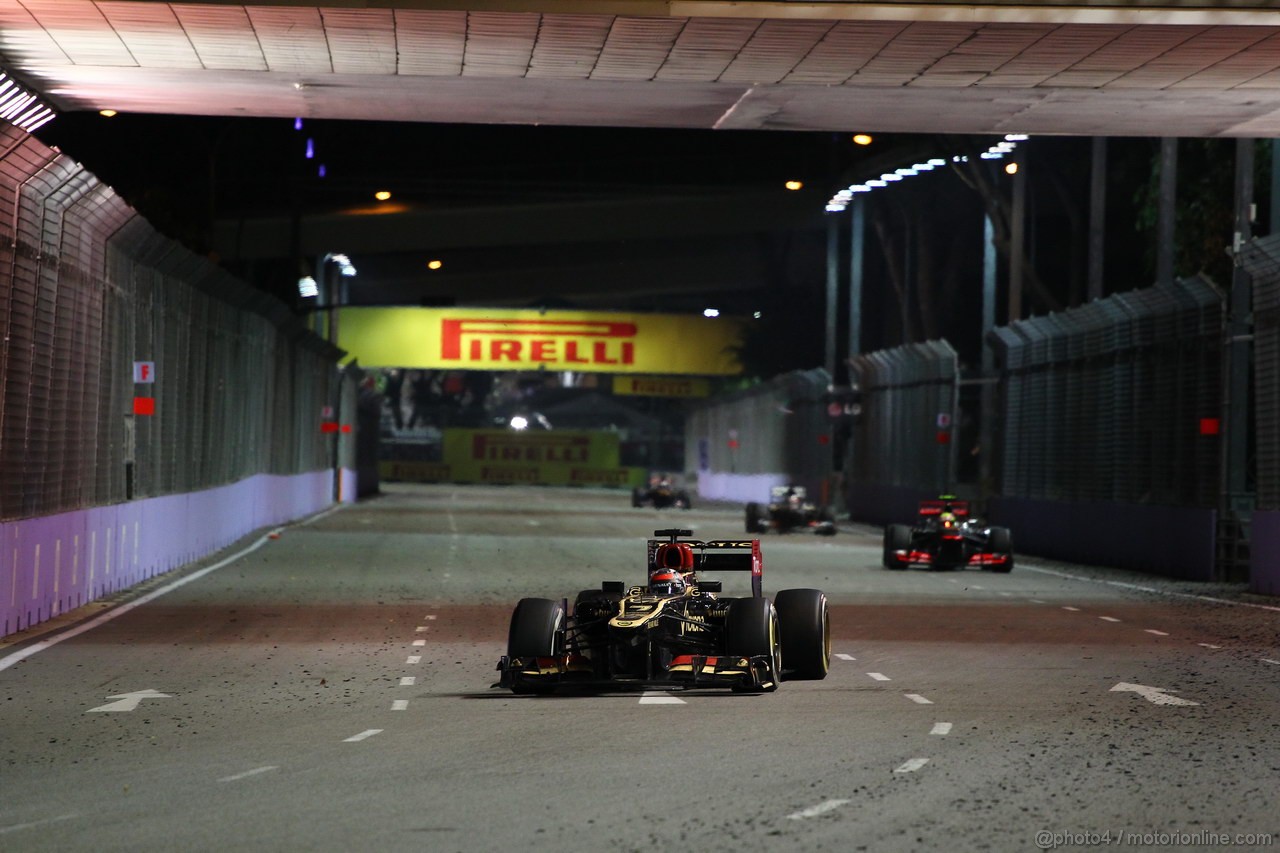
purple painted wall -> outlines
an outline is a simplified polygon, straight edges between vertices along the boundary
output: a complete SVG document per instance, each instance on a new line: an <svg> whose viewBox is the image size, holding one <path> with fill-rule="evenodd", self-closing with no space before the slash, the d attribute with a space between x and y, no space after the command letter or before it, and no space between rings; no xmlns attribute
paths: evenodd
<svg viewBox="0 0 1280 853"><path fill-rule="evenodd" d="M1280 595L1280 511L1253 511L1251 522L1250 563L1250 587L1253 592L1271 595Z"/></svg>
<svg viewBox="0 0 1280 853"><path fill-rule="evenodd" d="M333 472L324 470L291 476L258 475L230 485L196 493L167 496L0 524L0 636L5 636L208 555L261 527L284 523L324 509L333 503Z"/></svg>

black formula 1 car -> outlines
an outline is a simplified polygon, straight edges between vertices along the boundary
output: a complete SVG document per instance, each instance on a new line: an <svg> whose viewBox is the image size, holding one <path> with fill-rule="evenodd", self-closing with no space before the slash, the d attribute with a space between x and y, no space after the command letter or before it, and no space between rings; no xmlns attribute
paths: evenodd
<svg viewBox="0 0 1280 853"><path fill-rule="evenodd" d="M895 524L887 526L884 537L884 565L891 569L904 569L913 564L922 564L938 570L960 569L973 566L996 572L1010 572L1014 564L1012 537L1008 528L987 526L980 520L971 517L968 502L945 497L921 501L915 525Z"/></svg>
<svg viewBox="0 0 1280 853"><path fill-rule="evenodd" d="M647 544L649 584L628 587L622 582L604 582L600 588L578 592L571 611L567 599L524 598L517 604L510 622L507 653L499 662L500 681L495 685L520 694L545 694L570 683L608 690L628 688L729 688L739 692L770 692L776 690L784 674L790 679L825 679L830 663L830 631L827 598L817 589L783 589L771 600L762 593L762 559L759 540L688 540L691 530L657 530ZM701 578L703 571L750 571L752 596L740 598L721 597L722 581Z"/></svg>
<svg viewBox="0 0 1280 853"><path fill-rule="evenodd" d="M673 507L683 509L692 509L692 502L688 493L685 489L677 487L673 480L665 475L656 475L650 478L648 487L635 487L632 492L632 507L650 506L660 509Z"/></svg>
<svg viewBox="0 0 1280 853"><path fill-rule="evenodd" d="M776 486L771 489L771 500L769 504L750 503L746 505L745 530L749 533L762 533L770 530L785 533L795 530L805 530L820 535L833 535L837 532L830 507L816 505L806 500L805 488L798 486Z"/></svg>

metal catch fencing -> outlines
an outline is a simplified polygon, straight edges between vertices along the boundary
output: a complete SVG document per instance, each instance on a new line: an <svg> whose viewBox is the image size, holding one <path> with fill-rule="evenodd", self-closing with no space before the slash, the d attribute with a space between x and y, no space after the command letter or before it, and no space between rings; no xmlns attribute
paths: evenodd
<svg viewBox="0 0 1280 853"><path fill-rule="evenodd" d="M0 520L12 520L218 486L258 473L302 473L331 467L330 439L319 432L322 408L335 401L339 350L311 333L284 305L240 281L156 231L82 166L10 126L0 131ZM135 398L154 400L154 416L135 411ZM136 362L154 364L154 375L134 377Z"/></svg>
<svg viewBox="0 0 1280 853"><path fill-rule="evenodd" d="M1254 332L1254 431L1257 509L1271 511L1280 510L1280 234L1251 241L1243 248L1242 262L1252 281Z"/></svg>
<svg viewBox="0 0 1280 853"><path fill-rule="evenodd" d="M791 372L751 388L721 397L692 410L686 418L685 438L686 470L697 473L699 493L705 497L743 501L768 501L770 486L790 483L804 486L815 500L828 500L831 496L826 493L831 467L830 423L824 401L831 380L824 369Z"/></svg>
<svg viewBox="0 0 1280 853"><path fill-rule="evenodd" d="M1120 294L1057 314L1022 321L994 330L991 336L1000 375L996 426L998 492L1007 497L1209 508L1216 506L1219 492L1219 447L1215 427L1221 408L1221 369L1224 299L1214 284L1197 276L1156 287Z"/></svg>
<svg viewBox="0 0 1280 853"><path fill-rule="evenodd" d="M875 494L877 490L909 489L913 492L938 493L953 489L955 478L955 455L954 428L958 415L959 359L951 344L940 340L863 354L851 359L850 365L861 393L862 413L856 423L847 470L851 508L859 505L858 493ZM872 519L882 514L872 512Z"/></svg>

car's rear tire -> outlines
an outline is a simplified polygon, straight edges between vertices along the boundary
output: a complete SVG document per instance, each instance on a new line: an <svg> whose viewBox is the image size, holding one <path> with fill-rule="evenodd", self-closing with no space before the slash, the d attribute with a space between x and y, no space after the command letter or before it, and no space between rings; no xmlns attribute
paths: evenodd
<svg viewBox="0 0 1280 853"><path fill-rule="evenodd" d="M907 569L908 561L897 557L896 552L902 550L910 550L912 530L908 525L896 524L891 524L886 529L884 536L884 544L883 565L887 568L897 570Z"/></svg>
<svg viewBox="0 0 1280 853"><path fill-rule="evenodd" d="M1007 555L1007 561L1003 564L993 566L992 571L1006 573L1011 571L1014 565L1013 548L1011 531L1007 528L1001 527L991 527L988 539L988 548L993 553L1003 554Z"/></svg>
<svg viewBox="0 0 1280 853"><path fill-rule="evenodd" d="M522 659L557 656L562 650L565 622L565 610L562 602L538 598L526 598L519 601L512 615L508 640L508 659ZM512 686L512 692L542 694L554 690L554 681L530 681L517 675Z"/></svg>
<svg viewBox="0 0 1280 853"><path fill-rule="evenodd" d="M830 630L828 602L825 596L819 589L784 589L776 594L774 604L778 618L782 650L791 678L817 680L825 679L830 667Z"/></svg>
<svg viewBox="0 0 1280 853"><path fill-rule="evenodd" d="M760 532L760 504L753 502L746 504L745 519L745 531L748 533L756 533Z"/></svg>
<svg viewBox="0 0 1280 853"><path fill-rule="evenodd" d="M725 641L726 651L729 656L748 657L766 656L771 659L775 678L772 683L761 688L765 692L771 692L777 689L781 675L782 655L777 613L772 603L766 598L751 597L734 600L728 609L725 625Z"/></svg>

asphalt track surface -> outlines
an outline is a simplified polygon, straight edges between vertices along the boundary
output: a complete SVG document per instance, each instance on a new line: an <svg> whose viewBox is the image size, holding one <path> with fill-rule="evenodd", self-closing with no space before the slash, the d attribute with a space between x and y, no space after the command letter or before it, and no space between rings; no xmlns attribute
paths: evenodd
<svg viewBox="0 0 1280 853"><path fill-rule="evenodd" d="M832 601L834 660L825 681L784 683L773 695L694 691L520 697L492 688L512 606L521 596L563 597L606 580L642 581L644 541L655 529L679 524L704 539L741 536L742 508L634 509L619 491L386 485L384 495L239 544L220 555L0 646L0 849L18 851L254 850L379 851L639 850L744 851L802 850L1269 849L1280 845L1280 603L1226 587L1206 587L1022 558L1012 574L882 570L878 530L845 524L836 538L764 535L765 590L818 586Z"/></svg>

